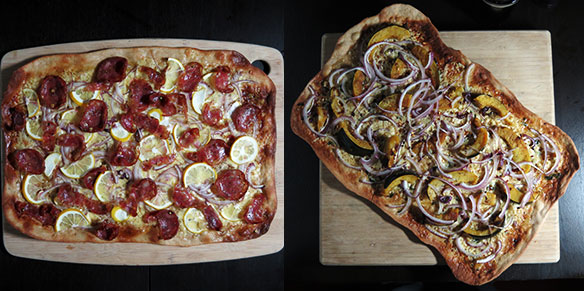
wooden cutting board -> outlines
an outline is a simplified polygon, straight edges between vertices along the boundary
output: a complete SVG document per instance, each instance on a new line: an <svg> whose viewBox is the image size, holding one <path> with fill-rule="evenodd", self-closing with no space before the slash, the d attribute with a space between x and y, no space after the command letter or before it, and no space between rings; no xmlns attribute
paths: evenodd
<svg viewBox="0 0 584 291"><path fill-rule="evenodd" d="M1 68L1 84L7 84L9 77L15 69L41 55L84 52L107 48L148 46L191 47L202 49L229 49L239 51L251 62L260 61L277 88L276 103L277 142L276 163L277 212L268 232L259 238L240 242L214 244L190 247L179 247L132 243L111 243L107 244L85 243L69 243L49 242L32 239L20 233L3 220L3 239L6 250L14 256L51 261L99 264L124 265L155 265L178 264L236 259L264 255L277 252L283 248L284 242L284 95L284 81L283 58L280 52L273 48L256 45L232 42L180 39L125 39L119 40L94 41L60 44L11 51L2 57ZM0 87L4 93L5 85ZM2 166L6 162L3 156Z"/></svg>
<svg viewBox="0 0 584 291"><path fill-rule="evenodd" d="M321 164L320 203L320 262L326 265L427 265L444 264L442 257L432 248L425 245L407 229L394 222L388 215L377 209L375 205L349 191ZM441 37L448 46L458 49L472 60L484 66L493 73L495 77L508 87L525 106L549 122L555 123L551 44L550 34L546 31L481 31L479 32L442 32ZM517 263L549 263L559 261L560 256L559 237L559 212L557 203L551 209L539 231ZM340 34L326 34L322 40L322 61L327 61Z"/></svg>

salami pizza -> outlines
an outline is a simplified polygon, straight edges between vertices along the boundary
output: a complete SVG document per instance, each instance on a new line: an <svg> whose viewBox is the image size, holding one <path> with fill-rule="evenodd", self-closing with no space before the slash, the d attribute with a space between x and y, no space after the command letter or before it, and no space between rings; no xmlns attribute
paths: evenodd
<svg viewBox="0 0 584 291"><path fill-rule="evenodd" d="M3 97L1 112L4 135L4 188L2 200L4 217L13 227L31 237L44 240L74 242L137 242L184 246L253 239L267 232L276 210L274 166L276 130L275 123L275 86L269 78L238 52L226 50L200 50L192 48L140 47L101 50L87 53L53 55L41 57L19 68L13 73Z"/></svg>
<svg viewBox="0 0 584 291"><path fill-rule="evenodd" d="M396 4L383 9L378 15L366 19L350 29L340 38L332 55L323 68L308 84L292 108L291 123L294 132L309 143L324 164L349 190L369 200L399 223L409 229L423 242L434 247L443 257L458 279L468 284L479 285L491 281L517 260L533 237L549 209L565 192L569 182L579 167L579 156L572 140L557 127L546 122L523 106L512 93L481 65L473 62L457 50L447 47L428 18L411 6Z"/></svg>

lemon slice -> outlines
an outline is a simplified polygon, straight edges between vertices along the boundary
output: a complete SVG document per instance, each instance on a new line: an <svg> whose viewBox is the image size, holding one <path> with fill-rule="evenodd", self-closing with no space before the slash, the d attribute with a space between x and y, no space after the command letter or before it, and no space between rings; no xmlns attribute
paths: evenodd
<svg viewBox="0 0 584 291"><path fill-rule="evenodd" d="M217 177L214 168L209 165L205 163L193 163L185 169L183 176L183 182L185 187L189 189L189 186L193 186L197 188L203 185L207 185L213 183Z"/></svg>
<svg viewBox="0 0 584 291"><path fill-rule="evenodd" d="M93 168L95 164L95 157L91 153L72 163L65 167L60 168L61 172L66 176L73 179L77 179L84 175L88 171Z"/></svg>
<svg viewBox="0 0 584 291"><path fill-rule="evenodd" d="M114 177L114 172L110 171L106 171L98 176L95 182L93 190L98 200L105 203L111 201L113 197L117 197L122 195L126 186L127 180L123 179L119 179L116 185Z"/></svg>
<svg viewBox="0 0 584 291"><path fill-rule="evenodd" d="M153 158L160 155L165 155L169 153L169 146L167 141L160 139L153 135L149 135L140 141L140 151L139 160L143 162Z"/></svg>
<svg viewBox="0 0 584 291"><path fill-rule="evenodd" d="M192 93L192 99L191 104L192 106L194 111L199 114L202 114L202 108L207 99L213 94L213 92L212 88L207 85L207 84L200 82ZM208 73L206 76L209 75Z"/></svg>
<svg viewBox="0 0 584 291"><path fill-rule="evenodd" d="M70 97L78 106L82 106L86 101L99 98L100 94L99 90L92 91L94 90L87 90L85 85L80 87L70 92Z"/></svg>
<svg viewBox="0 0 584 291"><path fill-rule="evenodd" d="M235 141L232 146L230 153L230 157L232 161L238 164L244 164L249 162L254 161L259 151L259 147L257 141L253 137L249 136L242 136Z"/></svg>
<svg viewBox="0 0 584 291"><path fill-rule="evenodd" d="M61 113L60 117L61 119L61 123L66 124L76 123L77 110L75 109L70 109ZM83 133L84 138L84 142L87 144L88 143L94 138L95 134L96 133Z"/></svg>
<svg viewBox="0 0 584 291"><path fill-rule="evenodd" d="M147 115L152 116L150 117L156 118L159 122L162 121L163 117L163 113L160 109L156 108L151 108L147 113Z"/></svg>
<svg viewBox="0 0 584 291"><path fill-rule="evenodd" d="M60 213L57 219L55 226L55 229L57 232L68 229L80 227L84 228L85 227L89 227L91 223L87 217L80 211L76 209L67 209Z"/></svg>
<svg viewBox="0 0 584 291"><path fill-rule="evenodd" d="M46 157L44 162L45 166L44 174L46 177L50 177L53 175L54 171L59 164L61 163L62 159L60 154L58 153L51 153Z"/></svg>
<svg viewBox="0 0 584 291"><path fill-rule="evenodd" d="M110 133L114 139L121 142L125 142L129 140L132 136L132 133L128 132L121 124L120 122L115 122L117 123L114 123L110 130Z"/></svg>
<svg viewBox="0 0 584 291"><path fill-rule="evenodd" d="M169 207L173 204L170 200L169 196L168 195L168 191L161 191L159 190L156 196L153 198L149 200L145 200L144 203L149 206L157 210L159 210L164 209Z"/></svg>
<svg viewBox="0 0 584 291"><path fill-rule="evenodd" d="M182 63L178 59L168 57L167 62L167 67L165 71L165 82L160 89L161 92L166 94L171 92L175 90L177 80L181 72L185 69Z"/></svg>
<svg viewBox="0 0 584 291"><path fill-rule="evenodd" d="M183 223L187 230L193 233L198 234L202 232L207 229L207 222L205 218L203 213L199 210L195 208L189 208L185 213L183 217Z"/></svg>
<svg viewBox="0 0 584 291"><path fill-rule="evenodd" d="M220 212L221 216L226 219L230 221L236 222L241 220L241 213L243 209L247 203L247 201L246 201L239 203L235 203L229 204L223 207Z"/></svg>
<svg viewBox="0 0 584 291"><path fill-rule="evenodd" d="M28 89L23 89L24 99L26 104L28 116L31 117L37 116L41 114L42 112L40 109L40 105L37 94L34 90L26 88Z"/></svg>
<svg viewBox="0 0 584 291"><path fill-rule="evenodd" d="M33 204L41 204L46 200L43 198L39 198L38 195L47 185L49 181L42 175L31 175L33 174L25 176L23 180L22 185L22 194L26 201Z"/></svg>
<svg viewBox="0 0 584 291"><path fill-rule="evenodd" d="M28 119L26 122L25 129L28 135L33 139L41 142L43 133L42 127L38 120L34 119Z"/></svg>
<svg viewBox="0 0 584 291"><path fill-rule="evenodd" d="M114 206L111 211L110 214L114 221L118 222L122 222L128 219L128 217L129 217L127 212L119 206Z"/></svg>

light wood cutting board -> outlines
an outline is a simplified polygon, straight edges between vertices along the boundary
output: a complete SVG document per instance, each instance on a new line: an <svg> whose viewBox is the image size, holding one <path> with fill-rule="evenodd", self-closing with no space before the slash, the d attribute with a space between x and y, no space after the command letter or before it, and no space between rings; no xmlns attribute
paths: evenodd
<svg viewBox="0 0 584 291"><path fill-rule="evenodd" d="M373 204L349 191L321 164L320 203L320 262L326 265L427 265L444 264L442 257L432 248L424 244L408 230L395 222ZM442 32L441 37L448 46L461 50L463 54L490 70L496 78L508 87L526 107L549 122L555 123L551 44L550 34L546 31L481 31L479 32ZM546 263L557 262L560 257L559 234L559 212L557 203L551 209L539 231L517 263ZM326 34L322 40L322 61L327 61L340 34Z"/></svg>
<svg viewBox="0 0 584 291"><path fill-rule="evenodd" d="M256 45L232 42L180 39L126 39L69 43L24 49L8 52L2 59L1 66L2 84L6 84L12 72L19 67L39 56L52 54L86 52L104 48L149 46L192 47L200 49L226 49L235 50L243 54L250 62L261 61L269 71L268 75L277 87L276 104L277 140L276 163L277 212L268 232L259 238L241 242L212 244L190 247L179 247L132 243L111 243L107 244L85 243L69 243L49 242L32 239L20 233L3 220L3 239L6 250L14 256L51 261L99 264L124 265L156 265L179 264L236 259L271 254L282 250L284 243L284 110L284 79L283 58L280 52L273 48ZM3 92L6 87L0 86Z"/></svg>

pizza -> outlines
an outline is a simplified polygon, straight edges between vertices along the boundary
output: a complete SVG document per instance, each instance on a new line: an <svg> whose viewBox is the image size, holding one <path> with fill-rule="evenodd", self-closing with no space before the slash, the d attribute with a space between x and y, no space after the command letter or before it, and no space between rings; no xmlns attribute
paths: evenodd
<svg viewBox="0 0 584 291"><path fill-rule="evenodd" d="M138 47L105 49L86 53L43 56L17 69L11 77L3 97L1 110L4 135L4 187L2 201L5 218L14 228L31 237L43 240L69 242L134 242L186 246L253 239L267 232L276 210L275 172L274 167L276 130L274 110L276 89L271 79L238 52L229 50L199 50L194 48Z"/></svg>
<svg viewBox="0 0 584 291"><path fill-rule="evenodd" d="M307 85L292 108L291 123L293 131L308 143L322 162L347 189L369 200L397 222L413 232L421 241L435 248L444 258L456 278L468 284L479 285L491 281L517 260L535 234L550 208L566 190L569 182L579 167L579 156L572 140L557 127L546 122L523 106L512 93L481 65L473 62L457 50L447 47L441 40L437 30L426 16L411 6L396 4L383 9L378 15L365 19L342 35L332 55L323 68Z"/></svg>

